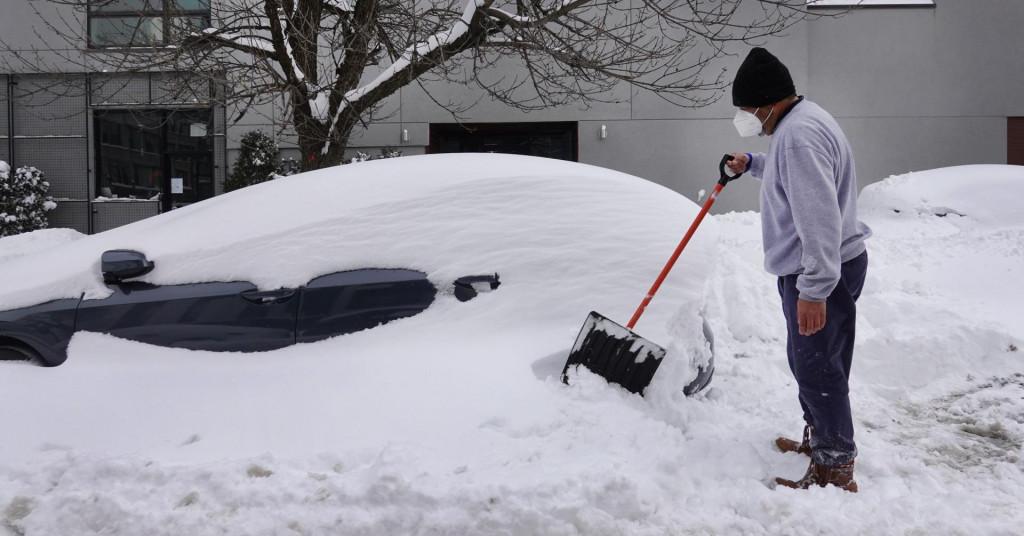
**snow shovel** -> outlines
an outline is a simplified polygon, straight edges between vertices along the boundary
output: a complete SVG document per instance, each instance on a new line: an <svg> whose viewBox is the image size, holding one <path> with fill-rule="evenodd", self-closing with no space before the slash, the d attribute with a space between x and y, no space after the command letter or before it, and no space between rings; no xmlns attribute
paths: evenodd
<svg viewBox="0 0 1024 536"><path fill-rule="evenodd" d="M648 386L666 353L664 348L636 334L633 329L720 193L728 182L740 177L743 173L731 176L726 173L726 163L734 158L726 153L719 163L720 177L716 186L661 272L625 327L594 311L590 313L578 335L562 373L562 382L568 385L568 373L570 368L582 365L612 383L617 383L632 393L643 394L644 389Z"/></svg>

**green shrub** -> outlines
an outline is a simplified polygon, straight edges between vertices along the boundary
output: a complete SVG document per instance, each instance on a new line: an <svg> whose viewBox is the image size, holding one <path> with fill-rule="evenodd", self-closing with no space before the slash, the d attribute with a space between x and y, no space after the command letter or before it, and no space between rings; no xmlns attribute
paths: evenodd
<svg viewBox="0 0 1024 536"><path fill-rule="evenodd" d="M241 140L241 150L238 158L234 165L231 175L225 182L225 191L231 191L272 179L279 174L281 166L278 147L275 141L264 132L256 130L246 133Z"/></svg>

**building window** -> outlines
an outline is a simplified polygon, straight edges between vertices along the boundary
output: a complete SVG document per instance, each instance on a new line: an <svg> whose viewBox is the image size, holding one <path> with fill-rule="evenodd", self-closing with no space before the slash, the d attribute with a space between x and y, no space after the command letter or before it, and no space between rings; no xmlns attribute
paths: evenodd
<svg viewBox="0 0 1024 536"><path fill-rule="evenodd" d="M210 26L210 0L90 0L88 18L89 48L134 47L156 47L174 44L187 32L205 29Z"/></svg>
<svg viewBox="0 0 1024 536"><path fill-rule="evenodd" d="M812 8L819 7L823 8L828 7L934 7L934 0L807 0L807 6Z"/></svg>

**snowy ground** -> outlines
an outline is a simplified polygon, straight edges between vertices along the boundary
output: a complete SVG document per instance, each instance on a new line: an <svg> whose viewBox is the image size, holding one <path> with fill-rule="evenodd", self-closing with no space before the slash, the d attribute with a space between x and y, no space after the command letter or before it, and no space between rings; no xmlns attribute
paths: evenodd
<svg viewBox="0 0 1024 536"><path fill-rule="evenodd" d="M859 495L830 488L798 491L771 488L772 477L802 475L806 459L773 451L771 440L780 433L799 434L801 427L794 383L786 366L782 317L773 278L762 272L758 215L745 213L720 215L704 236L718 236L708 288L707 316L716 334L717 372L711 388L691 400L663 391L641 400L585 374L570 388L554 379L586 310L558 329L534 330L527 321L499 331L485 313L478 325L438 330L431 312L354 336L249 357L242 367L231 356L155 348L88 333L75 335L67 364L52 370L13 364L0 369L0 534L526 534L1019 534L1024 520L1024 301L1024 224L1015 205L1024 193L1024 174L1004 166L975 166L898 177L868 188L862 196L862 219L874 228L851 389L857 427ZM419 348L446 349L409 360L409 332ZM467 304L483 309L503 289ZM680 334L652 326L657 338ZM978 196L999 189L1004 195Z"/></svg>

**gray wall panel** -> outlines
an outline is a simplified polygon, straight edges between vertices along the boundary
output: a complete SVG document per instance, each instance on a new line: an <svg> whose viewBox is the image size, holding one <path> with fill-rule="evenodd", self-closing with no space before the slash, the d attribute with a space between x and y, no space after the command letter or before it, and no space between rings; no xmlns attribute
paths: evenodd
<svg viewBox="0 0 1024 536"><path fill-rule="evenodd" d="M380 147L387 146L397 147L401 144L401 125L397 123L372 123L366 128L358 127L354 130L350 138L349 146L353 148Z"/></svg>
<svg viewBox="0 0 1024 536"><path fill-rule="evenodd" d="M238 117L241 111L237 106L229 106L227 119L229 122L229 130L241 129L244 130L254 125L257 126L261 125L274 124L275 120L276 106L270 103L256 104L247 107L245 103L239 103L238 106L245 108L245 114Z"/></svg>
<svg viewBox="0 0 1024 536"><path fill-rule="evenodd" d="M150 217L159 214L159 201L127 201L123 202L102 202L92 203L94 232L98 233Z"/></svg>
<svg viewBox="0 0 1024 536"><path fill-rule="evenodd" d="M590 118L615 119L626 119L630 118L629 88L623 86L613 93L602 97L610 102L597 102L587 105L576 103L555 107L540 111L524 112L488 98L482 92L461 84L429 83L424 86L435 99L447 106L451 102L475 105L458 116L466 122L568 121ZM403 88L401 122L438 122L449 123L455 121L453 115L442 106L438 104L416 83Z"/></svg>
<svg viewBox="0 0 1024 536"><path fill-rule="evenodd" d="M16 83L14 90L14 132L16 136L57 136L78 135L85 136L87 132L87 102L85 78L77 76L73 77L50 77L20 76L15 79Z"/></svg>
<svg viewBox="0 0 1024 536"><path fill-rule="evenodd" d="M228 158L226 144L226 140L224 136L214 136L213 140L214 148L214 188L215 196L223 192L224 184L228 171Z"/></svg>
<svg viewBox="0 0 1024 536"><path fill-rule="evenodd" d="M9 134L9 106L10 102L8 98L9 87L8 84L9 78L6 76L0 76L0 135L3 139L1 143L6 144L6 139Z"/></svg>
<svg viewBox="0 0 1024 536"><path fill-rule="evenodd" d="M91 78L91 102L92 106L146 104L151 101L149 75L108 76L102 75L96 75Z"/></svg>
<svg viewBox="0 0 1024 536"><path fill-rule="evenodd" d="M0 52L0 65L6 65L5 70L22 73L43 72L70 72L81 71L81 66L85 60L80 51L85 45L85 21L84 12L69 5L48 1L4 0L0 5L0 35L12 48L16 57L11 57L9 51ZM69 28L82 30L66 32L66 38L55 34L51 28Z"/></svg>
<svg viewBox="0 0 1024 536"><path fill-rule="evenodd" d="M226 128L227 130L226 115L227 112L224 106L215 106L213 111L214 119L214 132L213 141L214 145L215 185L215 195L223 194L223 187L229 171L228 164Z"/></svg>
<svg viewBox="0 0 1024 536"><path fill-rule="evenodd" d="M29 165L37 167L43 171L51 185L50 194L55 197L78 199L88 199L88 144L86 138L55 138L15 139L16 165L21 166Z"/></svg>
<svg viewBox="0 0 1024 536"><path fill-rule="evenodd" d="M731 92L731 83L740 64L750 47L730 45L726 50L731 54L711 63L705 70L706 75L704 79L710 83L719 72L723 72L723 80L726 84L720 94L720 98L711 105L699 108L689 108L675 105L648 91L634 91L631 109L633 119L649 119L732 118L736 110L732 105ZM806 24L800 24L791 28L785 34L757 43L766 48L780 59L788 68L799 93L808 89L808 33ZM696 54L691 54L687 59L693 62L696 58Z"/></svg>
<svg viewBox="0 0 1024 536"><path fill-rule="evenodd" d="M20 49L78 49L85 46L85 14L71 5L64 5L54 2L42 2L19 0L5 0L2 4L4 17L0 17L0 34L4 35L4 40ZM55 28L63 28L65 24L72 28L82 28L80 35L83 39L69 42L53 36L46 23Z"/></svg>
<svg viewBox="0 0 1024 536"><path fill-rule="evenodd" d="M151 87L153 103L165 105L203 105L211 102L213 88L211 83L208 79L190 76L185 73L156 73L151 76Z"/></svg>
<svg viewBox="0 0 1024 536"><path fill-rule="evenodd" d="M612 91L600 96L601 102L594 102L588 105L575 102L539 111L525 112L496 101L475 86L459 82L429 81L425 79L422 87L415 82L401 89L401 115L392 120L404 122L453 122L456 118L445 108L449 106L456 108L472 105L470 109L459 114L462 120L468 122L566 121L571 121L591 118L612 119L628 119L630 115L630 88L622 83ZM525 73L518 58L511 57L502 61L484 78L492 84L504 79L506 85L518 76L521 80ZM534 97L534 91L524 86L518 93L525 99ZM469 80L470 73L463 68L455 77L456 80Z"/></svg>
<svg viewBox="0 0 1024 536"><path fill-rule="evenodd" d="M77 201L59 201L56 209L47 213L48 223L50 228L62 227L71 228L83 233L89 233L89 202L84 200Z"/></svg>
<svg viewBox="0 0 1024 536"><path fill-rule="evenodd" d="M602 141L598 135L601 122L580 122L579 133L580 161L629 173L667 186L696 201L700 190L711 191L718 178L717 164L724 152L764 150L767 146L766 139L742 140L737 136L731 122L727 120L638 120L606 122L608 137ZM751 180L741 180L731 184L715 204L715 212L757 209L758 182Z"/></svg>
<svg viewBox="0 0 1024 536"><path fill-rule="evenodd" d="M860 187L894 174L955 165L1006 162L1006 118L953 118L913 117L909 118L844 118L839 121L853 147Z"/></svg>
<svg viewBox="0 0 1024 536"><path fill-rule="evenodd" d="M1024 81L1024 5L1018 0L948 0L936 3L935 9L857 9L842 17L815 21L809 25L811 95L840 116L937 116L1024 115L1024 99L1020 96Z"/></svg>
<svg viewBox="0 0 1024 536"><path fill-rule="evenodd" d="M221 135L226 134L227 128L227 111L224 106L216 105L214 112L214 119L213 130L214 134L219 134Z"/></svg>
<svg viewBox="0 0 1024 536"><path fill-rule="evenodd" d="M408 140L399 143L394 146L403 150L407 147L421 147L425 148L429 143L429 123L403 123L400 127L408 132ZM405 151L404 154L411 154Z"/></svg>
<svg viewBox="0 0 1024 536"><path fill-rule="evenodd" d="M229 176L239 156L240 150L238 149L231 149L229 148L226 152L226 160L228 168L228 176ZM290 151L294 151L295 155L299 154L297 150L288 150ZM284 150L281 150L282 158L284 155Z"/></svg>

